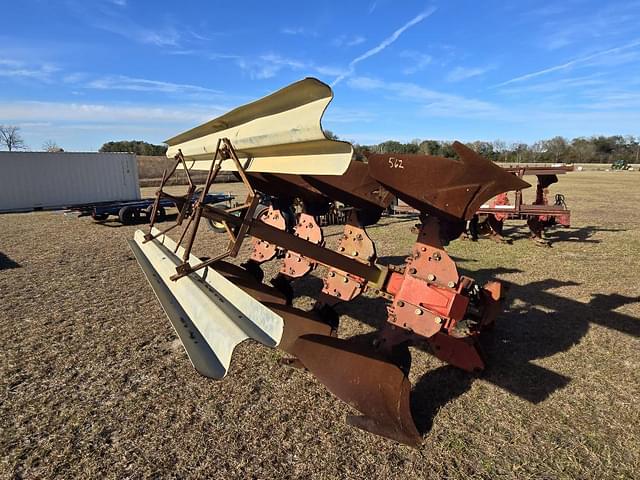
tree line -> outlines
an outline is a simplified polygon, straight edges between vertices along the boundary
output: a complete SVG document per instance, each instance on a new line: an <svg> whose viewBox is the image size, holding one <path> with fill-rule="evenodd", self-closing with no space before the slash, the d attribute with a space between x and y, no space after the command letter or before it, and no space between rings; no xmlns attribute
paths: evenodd
<svg viewBox="0 0 640 480"><path fill-rule="evenodd" d="M622 159L632 163L640 163L640 137L616 135L606 136L579 137L569 140L561 136L557 136L547 140L541 140L532 144L522 143L508 143L501 140L496 140L491 142L483 141L469 142L467 146L488 159L498 162L531 163L610 163ZM391 153L426 154L454 158L456 155L452 147L452 142L435 140L425 140L415 139L408 143L402 143L394 140L390 140L374 145L362 145L354 144L354 149L358 155L365 156L368 152L377 153Z"/></svg>
<svg viewBox="0 0 640 480"><path fill-rule="evenodd" d="M134 140L128 141L125 140L121 141L113 141L103 144L99 151L100 152L122 152L133 153L138 155L161 156L165 154L167 149L167 145L156 145L138 140Z"/></svg>
<svg viewBox="0 0 640 480"><path fill-rule="evenodd" d="M528 163L612 163L618 160L624 160L630 163L640 163L640 136L626 135L578 137L571 140L558 136L530 144L524 143L508 143L501 140L469 142L465 145L487 158L499 162ZM457 157L450 141L415 139L407 143L391 140L372 145L360 145L354 142L354 149L358 157L363 158L369 153L427 154L453 158ZM141 155L160 156L166 154L167 145L156 145L140 140L122 140L104 143L98 152L126 152ZM0 125L0 148L5 148L10 151L27 149L18 126ZM51 152L63 151L54 141L48 140L41 149ZM327 138L339 139L334 133L327 130L325 134Z"/></svg>

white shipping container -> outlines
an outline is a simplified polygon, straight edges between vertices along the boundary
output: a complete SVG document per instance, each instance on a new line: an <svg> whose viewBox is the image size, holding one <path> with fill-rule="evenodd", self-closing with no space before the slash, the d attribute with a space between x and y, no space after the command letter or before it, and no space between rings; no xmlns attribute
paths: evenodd
<svg viewBox="0 0 640 480"><path fill-rule="evenodd" d="M136 155L125 153L21 152L0 152L0 212L63 208L72 205L97 202L133 200L140 199Z"/></svg>

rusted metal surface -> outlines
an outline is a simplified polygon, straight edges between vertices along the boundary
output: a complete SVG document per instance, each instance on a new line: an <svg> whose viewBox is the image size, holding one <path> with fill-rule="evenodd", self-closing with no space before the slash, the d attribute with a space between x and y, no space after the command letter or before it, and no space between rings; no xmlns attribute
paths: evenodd
<svg viewBox="0 0 640 480"><path fill-rule="evenodd" d="M261 304L284 322L279 347L294 357L289 364L305 368L339 398L361 413L347 419L352 425L411 446L420 445L422 438L413 421L409 401L411 385L408 379L411 357L408 346L428 342L435 356L468 372L485 368L477 344L483 329L490 327L499 313L502 288L497 281L481 287L469 278L461 276L444 246L461 234L465 224L483 204L496 195L528 186L519 176L503 170L461 144L454 143L457 159L420 155L371 155L367 162L345 161L346 146L339 144L340 150L323 152L322 145L299 145L299 151L287 146L280 148L275 141L284 141L292 126L279 118L277 124L265 126L266 137L259 140L255 158L251 158L252 141L258 138L264 121L255 113L263 111L268 118L290 104L285 95L272 104L268 102L229 114L230 124L212 122L173 139L173 146L184 144L198 162L209 170L202 195L206 195L219 172L230 167L241 178L249 192L245 203L231 210L197 202L178 219L188 221L177 247L183 259L170 279L182 283L184 276L203 275L211 269ZM389 266L377 264L376 247L364 228L377 222L395 196L418 210L417 238L406 261ZM388 318L375 334L349 339L336 338L339 316L333 308L339 301L351 301L366 291L388 303ZM201 261L191 254L201 218L223 223L229 240L227 249ZM313 310L306 312L291 306L292 282L308 274L317 264L329 267L321 290L311 293L317 300ZM345 203L351 210L336 251L324 246L323 233L314 217L328 212L334 202ZM251 257L240 267L221 260L237 256L246 237L254 237ZM328 175L311 162L289 171L282 168L294 160L313 162L314 157L327 160L326 170L333 173L344 166L344 175ZM280 273L266 286L259 263L282 259ZM248 130L251 141L242 137L243 111L256 121ZM331 97L321 88L309 111L316 115L319 105ZM270 200L272 206L255 219L253 213L260 201ZM301 205L302 211L294 227L288 213ZM297 96L290 105L306 108L307 100ZM546 207L544 185L537 207ZM206 140L212 135L218 139L215 150ZM227 130L235 132L233 142L221 134ZM308 135L317 135L317 125L308 126ZM290 111L281 111L290 122L295 116ZM204 158L202 151L213 153L212 158ZM279 157L273 165L268 166L271 157Z"/></svg>
<svg viewBox="0 0 640 480"><path fill-rule="evenodd" d="M296 341L304 335L314 334L324 336L331 336L335 334L335 330L320 317L316 312L312 311L308 312L286 305L265 303L265 306L271 309L284 320L284 325L283 334L278 348L292 355L299 353L295 346Z"/></svg>
<svg viewBox="0 0 640 480"><path fill-rule="evenodd" d="M483 327L492 322L497 312L496 291L477 288L471 280L459 276L455 264L445 251L444 244L457 237L468 208L500 188L514 186L506 180L518 178L502 171L491 187L484 185L459 187L462 180L474 177L469 171L460 173L452 179L453 186L440 182L437 195L406 201L421 209L421 224L417 226L417 239L405 264L388 268L377 264L375 246L363 226L387 205L394 187L401 188L400 177L383 172L376 180L363 169L372 170L372 164L359 164L344 178L325 178L280 174L247 174L236 160L238 173L249 188L248 200L239 208L229 210L196 202L190 215L183 263L172 278L178 281L183 276L207 267L214 268L242 290L266 305L284 321L280 348L294 356L293 365L304 366L335 394L360 412L361 416L349 417L350 424L415 447L422 440L413 422L409 405L410 382L407 377L410 362L407 344L427 339L437 357L466 370L473 371L485 367L475 341ZM390 302L388 322L398 329L383 329L377 341L353 341L333 338L336 323L316 313L338 301L350 301L366 289ZM333 198L347 199L364 207L352 209L336 252L324 247L322 232L311 213L302 212L292 232L287 231L287 223L281 210L272 206L257 218L252 216L261 194L272 194L282 189L279 204L288 205L296 198L301 198L305 207L316 207ZM187 262L201 218L223 222L230 240L227 251L194 265ZM329 267L317 311L305 312L289 306L293 292L289 284L294 279L306 275L317 263ZM236 256L246 235L255 237L250 261L255 265L273 259L282 251L284 258L280 276L272 280L285 294L256 280L251 271L219 261L227 256ZM219 170L223 159L237 159L231 143L222 138L203 190L205 196ZM416 179L427 180L428 176L415 174L408 183L414 185ZM409 159L407 165L419 168Z"/></svg>
<svg viewBox="0 0 640 480"><path fill-rule="evenodd" d="M290 278L299 278L307 274L316 266L316 262L301 254L291 250L286 253L280 272ZM302 212L299 216L297 225L294 229L294 235L299 238L316 245L323 245L323 233L312 215Z"/></svg>
<svg viewBox="0 0 640 480"><path fill-rule="evenodd" d="M502 192L527 188L529 184L502 169L459 142L454 142L453 147L460 158L456 159L426 155L392 154L373 154L368 157L370 175L399 198L419 211L450 219L470 219L480 206L494 196Z"/></svg>
<svg viewBox="0 0 640 480"><path fill-rule="evenodd" d="M370 176L368 164L357 161L351 161L348 170L342 175L302 175L280 174L248 173L249 178L256 189L266 194L281 197L296 197L301 198L310 213L317 215L326 214L333 201L338 201L350 206L368 211L368 217L375 218L374 224L383 210L389 206L393 196L387 189Z"/></svg>
<svg viewBox="0 0 640 480"><path fill-rule="evenodd" d="M459 288L459 276L455 264L443 248L440 236L440 219L429 216L420 228L418 238L406 263L403 275L393 273L386 290L394 296L393 302L388 308L389 313L388 322L427 338L431 337L443 329L452 329L458 321L462 320L467 310L468 298L461 294Z"/></svg>
<svg viewBox="0 0 640 480"><path fill-rule="evenodd" d="M364 264L373 266L375 264L376 256L375 246L364 228L359 222L357 213L354 209L350 215L339 243L338 252L345 256L353 259ZM344 301L348 301L355 298L363 292L367 284L366 279L335 268L330 268L323 281L323 285L322 294Z"/></svg>
<svg viewBox="0 0 640 480"><path fill-rule="evenodd" d="M156 193L156 198L153 204L149 225L149 231L145 236L145 240L149 241L154 238L151 231L154 227L157 217L158 210L160 206L160 202L162 198L168 198L174 202L179 211L177 219L174 225L162 231L157 235L163 234L176 227L182 224L183 220L190 214L191 204L191 200L196 188L189 172L185 167L185 173L188 183L187 192L182 196L176 196L166 193L163 189L170 177L174 175L177 168L180 165L186 166L185 160L180 149L174 157L175 162L170 170L164 169L160 185Z"/></svg>
<svg viewBox="0 0 640 480"><path fill-rule="evenodd" d="M252 241L253 249L250 259L255 262L262 263L271 260L276 256L278 248L276 244L270 243L254 237ZM273 208L273 206L269 206L269 208L264 211L258 216L258 220L270 225L281 230L285 230L286 226L285 218L281 211Z"/></svg>
<svg viewBox="0 0 640 480"><path fill-rule="evenodd" d="M315 377L340 399L360 412L362 416L349 417L348 422L360 428L411 446L417 446L423 441L417 429L412 418L409 401L411 384L400 368L388 360L376 354L368 343L359 343L353 340L347 340L318 335L303 335L293 345L292 352Z"/></svg>

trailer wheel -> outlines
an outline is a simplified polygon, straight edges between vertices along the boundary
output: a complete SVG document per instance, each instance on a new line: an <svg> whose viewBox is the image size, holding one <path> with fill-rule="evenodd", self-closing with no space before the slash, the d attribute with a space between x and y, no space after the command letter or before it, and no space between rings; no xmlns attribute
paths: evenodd
<svg viewBox="0 0 640 480"><path fill-rule="evenodd" d="M160 206L156 212L156 216L155 221L158 222L163 222L166 218L166 211L164 207ZM151 217L153 210L153 205L151 205L145 210L145 214L147 223L151 223Z"/></svg>
<svg viewBox="0 0 640 480"><path fill-rule="evenodd" d="M103 221L107 219L109 215L105 213L101 214L96 214L94 211L92 214L91 212L91 217L96 221Z"/></svg>
<svg viewBox="0 0 640 480"><path fill-rule="evenodd" d="M207 223L209 227L209 229L217 233L224 233L227 231L226 230L223 223L222 222L211 219L207 219Z"/></svg>
<svg viewBox="0 0 640 480"><path fill-rule="evenodd" d="M118 213L118 217L121 223L125 225L129 225L135 223L139 218L139 210L133 207L125 206L120 209Z"/></svg>

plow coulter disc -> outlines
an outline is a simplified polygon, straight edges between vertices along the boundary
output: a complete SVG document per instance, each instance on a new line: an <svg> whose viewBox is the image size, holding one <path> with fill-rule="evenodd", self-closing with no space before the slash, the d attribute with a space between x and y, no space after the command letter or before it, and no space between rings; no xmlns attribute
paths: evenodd
<svg viewBox="0 0 640 480"><path fill-rule="evenodd" d="M161 234L157 239L145 242L143 232L138 230L129 245L183 344L192 363L198 372L210 378L219 379L226 375L235 346L246 339L250 338L270 347L276 347L280 342L283 330L283 319L214 270L207 268L174 281L169 280L183 260L173 252L177 245L169 238ZM194 256L190 261L198 263Z"/></svg>
<svg viewBox="0 0 640 480"><path fill-rule="evenodd" d="M422 438L415 425L410 410L410 397L411 383L399 367L373 352L370 345L351 340L312 334L302 336L294 343L291 353L295 355L310 372L336 396L363 414L362 416L350 416L346 419L350 424L375 434L395 440L401 443L416 447L422 442Z"/></svg>

